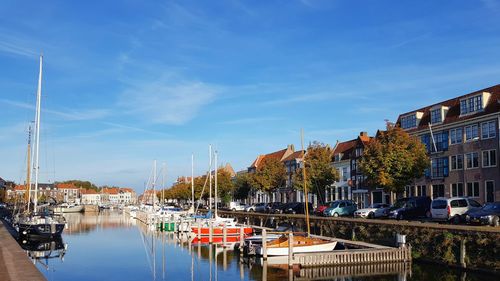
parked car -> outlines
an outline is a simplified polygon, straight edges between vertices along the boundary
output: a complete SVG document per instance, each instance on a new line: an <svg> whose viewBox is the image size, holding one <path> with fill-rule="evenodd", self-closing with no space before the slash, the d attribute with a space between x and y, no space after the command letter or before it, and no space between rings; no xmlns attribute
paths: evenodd
<svg viewBox="0 0 500 281"><path fill-rule="evenodd" d="M374 204L373 204L367 208L361 209L356 210L354 213L354 217L367 218L374 218L385 217L390 206L389 204L381 203L376 203Z"/></svg>
<svg viewBox="0 0 500 281"><path fill-rule="evenodd" d="M325 203L320 205L315 209L314 210L314 214L320 216L322 216L324 211L325 210L330 206L332 202L327 202Z"/></svg>
<svg viewBox="0 0 500 281"><path fill-rule="evenodd" d="M266 212L267 210L267 203L257 203L250 205L245 208L245 211L248 212Z"/></svg>
<svg viewBox="0 0 500 281"><path fill-rule="evenodd" d="M330 206L326 209L325 209L323 214L326 216L331 216L335 217L342 216L351 216L357 210L357 206L355 202L351 200L337 200L332 202Z"/></svg>
<svg viewBox="0 0 500 281"><path fill-rule="evenodd" d="M389 209L389 218L395 218L399 220L430 216L430 209L431 201L430 197L420 196L422 197L416 197L404 198L398 199L394 205Z"/></svg>
<svg viewBox="0 0 500 281"><path fill-rule="evenodd" d="M279 213L280 209L284 204L285 203L277 202L272 202L267 205L267 212L270 213Z"/></svg>
<svg viewBox="0 0 500 281"><path fill-rule="evenodd" d="M294 203L289 203L284 206L283 209L283 213L292 214L305 214L306 212L306 206L304 202L292 202ZM313 212L313 207L312 203L308 203L309 214Z"/></svg>
<svg viewBox="0 0 500 281"><path fill-rule="evenodd" d="M246 205L242 203L238 202L230 202L229 205L229 209L232 211L244 211L246 207Z"/></svg>
<svg viewBox="0 0 500 281"><path fill-rule="evenodd" d="M471 210L466 213L465 216L467 222L473 224L489 225L494 226L499 226L500 208L500 202L495 202L493 203L488 203L484 205L481 209L477 210Z"/></svg>
<svg viewBox="0 0 500 281"><path fill-rule="evenodd" d="M450 221L457 224L465 220L464 216L466 212L471 211L475 211L483 207L482 205L473 199L461 197L456 197L452 198L437 198L432 201L430 210L432 219L435 220Z"/></svg>

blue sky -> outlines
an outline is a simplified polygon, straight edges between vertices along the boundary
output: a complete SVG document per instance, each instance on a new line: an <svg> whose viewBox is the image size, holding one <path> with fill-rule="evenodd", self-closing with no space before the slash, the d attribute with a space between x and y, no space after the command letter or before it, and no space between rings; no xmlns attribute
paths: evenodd
<svg viewBox="0 0 500 281"><path fill-rule="evenodd" d="M238 170L246 168L257 155L281 149L290 144L300 147L300 128L304 129L306 142L316 140L333 145L338 140L352 139L361 131L372 133L385 126L384 119L395 120L400 113L497 84L500 76L500 2L494 0L472 1L353 1L349 0L245 1L231 0L209 1L16 1L3 0L0 9L0 103L2 115L0 119L0 177L18 182L24 180L25 168L27 124L33 119L38 68L38 55L43 51L44 63L41 163L42 181L77 179L91 180L99 185L131 186L140 192L148 178L154 158L167 164L168 183L178 176L190 174L190 154L195 153L197 175L208 167L208 143L217 146L220 162L229 162Z"/></svg>

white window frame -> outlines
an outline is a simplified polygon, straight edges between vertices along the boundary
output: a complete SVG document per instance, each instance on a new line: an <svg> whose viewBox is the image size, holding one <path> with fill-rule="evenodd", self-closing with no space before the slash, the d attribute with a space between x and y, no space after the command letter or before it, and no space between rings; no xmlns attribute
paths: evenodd
<svg viewBox="0 0 500 281"><path fill-rule="evenodd" d="M464 139L464 131L462 127L457 127L459 128L450 129L449 131L450 145L453 145L463 143ZM452 136L455 136L455 139L456 141L457 131L460 130L460 142L457 141L455 142L452 141Z"/></svg>
<svg viewBox="0 0 500 281"><path fill-rule="evenodd" d="M430 120L431 124L439 124L443 122L443 118L442 114L443 112L442 108L437 108L439 109L434 109L430 111ZM435 115L439 116L439 120L433 120L435 116Z"/></svg>
<svg viewBox="0 0 500 281"><path fill-rule="evenodd" d="M482 122L480 127L481 131L481 139L488 139L495 138L496 136L496 124L495 120L490 120L492 121ZM488 135L487 137L483 137L483 125L486 125L488 129ZM493 133L491 134L490 130L489 132L490 124L493 124Z"/></svg>
<svg viewBox="0 0 500 281"><path fill-rule="evenodd" d="M479 125L477 124L470 124L472 125L465 126L464 129L464 141L467 142L476 141L478 140L480 136ZM471 130L470 131L473 136L473 127L477 127L477 136L475 137L468 138L467 132L467 128L471 128Z"/></svg>
<svg viewBox="0 0 500 281"><path fill-rule="evenodd" d="M450 197L457 197L461 196L462 197L465 195L465 191L463 182L457 182L455 183L451 183L450 186ZM458 192L458 185L461 184L462 186L462 195L459 195ZM453 190L453 185L455 184L457 188L457 191L455 196Z"/></svg>
<svg viewBox="0 0 500 281"><path fill-rule="evenodd" d="M481 160L482 167L486 168L495 167L497 166L497 156L496 149L491 149L489 150L483 150L481 154L482 159ZM485 151L487 153L489 162L488 165L484 165L484 155ZM492 159L491 155L491 151L495 151L494 160L495 158L495 163L493 166L491 163L491 159Z"/></svg>
<svg viewBox="0 0 500 281"><path fill-rule="evenodd" d="M451 155L449 161L449 169L450 171L454 171L463 170L465 165L464 162L464 155L462 154L458 154L456 155ZM454 169L453 167L453 163L455 162L456 166L458 166L458 161L452 161L454 156L457 160L460 155L462 158L462 166L463 167L459 168L458 167Z"/></svg>
<svg viewBox="0 0 500 281"><path fill-rule="evenodd" d="M480 162L481 162L479 158L479 153L477 152L470 152L465 154L464 155L464 161L465 169L468 170L472 169L476 169L480 167ZM468 168L468 164L467 155L474 155L472 154L477 154L478 162L478 166L474 167L475 166L469 167ZM475 161L471 161L472 165L474 162Z"/></svg>
<svg viewBox="0 0 500 281"><path fill-rule="evenodd" d="M467 197L474 198L479 198L480 196L480 182L478 181L473 181L471 182L467 182L466 185L466 193ZM472 184L472 193L474 193L474 184L477 183L477 196L474 196L474 194L469 194L469 190L468 185L471 184Z"/></svg>

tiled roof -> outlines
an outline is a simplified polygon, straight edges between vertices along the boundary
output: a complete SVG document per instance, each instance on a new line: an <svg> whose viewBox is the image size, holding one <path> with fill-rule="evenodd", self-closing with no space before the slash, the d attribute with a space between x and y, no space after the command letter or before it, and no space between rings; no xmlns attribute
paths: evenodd
<svg viewBox="0 0 500 281"><path fill-rule="evenodd" d="M91 189L81 189L80 192L82 195L89 194L98 194L95 190Z"/></svg>
<svg viewBox="0 0 500 281"><path fill-rule="evenodd" d="M500 84L494 86L476 91L471 93L441 102L415 110L399 115L397 122L397 124L401 125L401 117L416 112L422 112L423 115L417 127L406 130L410 132L428 128L428 124L430 123L430 109L436 106L442 105L443 106L448 107L448 111L441 124L447 124L459 121L462 121L476 117L500 111L500 106L499 102L500 98ZM483 110L477 113L460 116L460 100L467 97L483 93L483 92L487 92L491 94L487 103Z"/></svg>
<svg viewBox="0 0 500 281"><path fill-rule="evenodd" d="M131 188L121 188L120 191L134 193L135 191Z"/></svg>
<svg viewBox="0 0 500 281"><path fill-rule="evenodd" d="M351 140L343 142L339 142L336 146L333 153L334 157L340 153L342 154L342 156L341 160L344 160L349 159L350 152L355 148L358 139L355 139Z"/></svg>
<svg viewBox="0 0 500 281"><path fill-rule="evenodd" d="M290 161L296 159L302 159L304 156L304 150L299 150L301 151L297 151L291 154L281 161L287 162L285 161Z"/></svg>
<svg viewBox="0 0 500 281"><path fill-rule="evenodd" d="M293 152L294 148L293 149L293 145L289 145L287 148L271 153L263 155L259 155L249 168L256 168L266 159L276 159L279 161L283 161L283 157L284 159L287 155L287 152Z"/></svg>
<svg viewBox="0 0 500 281"><path fill-rule="evenodd" d="M110 194L118 194L119 192L119 188L103 188L101 191L101 193Z"/></svg>
<svg viewBox="0 0 500 281"><path fill-rule="evenodd" d="M16 185L14 188L14 190L19 191L26 190L26 185Z"/></svg>
<svg viewBox="0 0 500 281"><path fill-rule="evenodd" d="M56 188L59 189L77 189L77 187L72 183L58 183L57 185L56 183Z"/></svg>

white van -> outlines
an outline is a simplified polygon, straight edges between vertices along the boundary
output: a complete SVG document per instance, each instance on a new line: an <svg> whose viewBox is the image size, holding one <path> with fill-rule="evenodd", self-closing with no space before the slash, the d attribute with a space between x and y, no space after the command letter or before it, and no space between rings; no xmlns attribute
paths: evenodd
<svg viewBox="0 0 500 281"><path fill-rule="evenodd" d="M234 211L244 211L246 207L246 205L239 202L237 202L231 201L233 202L229 202L229 210Z"/></svg>
<svg viewBox="0 0 500 281"><path fill-rule="evenodd" d="M450 221L457 224L463 221L463 215L469 210L475 209L479 209L483 206L476 201L472 199L463 197L445 198L440 197L433 200L431 204L431 216L433 220Z"/></svg>

